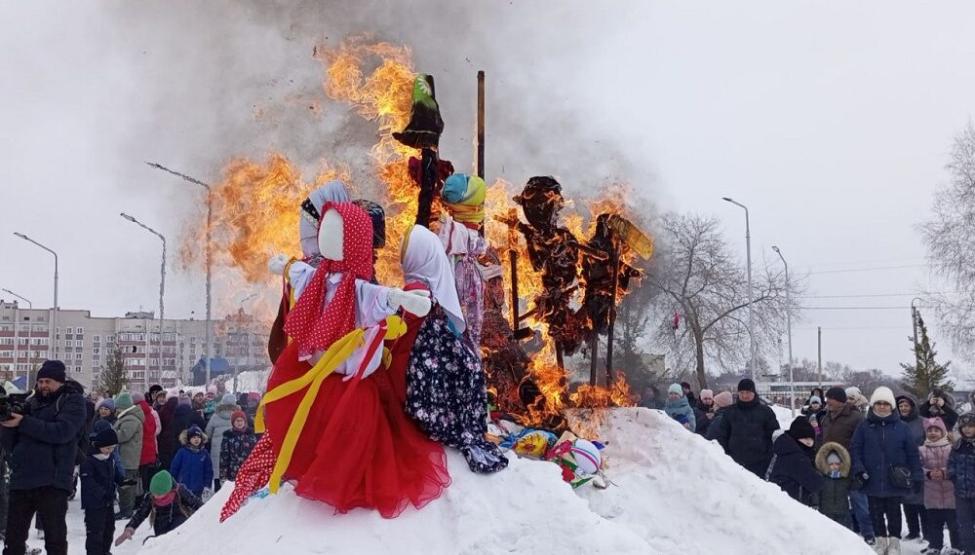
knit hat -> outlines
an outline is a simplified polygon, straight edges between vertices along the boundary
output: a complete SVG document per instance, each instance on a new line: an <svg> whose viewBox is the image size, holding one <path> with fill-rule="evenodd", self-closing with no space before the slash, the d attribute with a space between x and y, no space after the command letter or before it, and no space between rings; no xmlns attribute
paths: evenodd
<svg viewBox="0 0 975 555"><path fill-rule="evenodd" d="M809 404L817 404L822 405L822 401L819 396L814 395L809 398Z"/></svg>
<svg viewBox="0 0 975 555"><path fill-rule="evenodd" d="M872 406L879 402L885 402L893 407L896 406L895 398L891 389L885 386L879 386L874 391L870 399L870 405Z"/></svg>
<svg viewBox="0 0 975 555"><path fill-rule="evenodd" d="M246 427L247 421L247 415L241 410L235 410L231 416L231 425L239 418L244 420Z"/></svg>
<svg viewBox="0 0 975 555"><path fill-rule="evenodd" d="M96 406L96 410L103 408L107 408L113 412L116 410L115 401L111 398L105 398L100 401Z"/></svg>
<svg viewBox="0 0 975 555"><path fill-rule="evenodd" d="M145 397L142 393L134 392L131 394L131 398L134 404L138 404L144 401L145 401Z"/></svg>
<svg viewBox="0 0 975 555"><path fill-rule="evenodd" d="M236 396L232 393L226 393L221 399L220 405L237 405L237 400Z"/></svg>
<svg viewBox="0 0 975 555"><path fill-rule="evenodd" d="M702 389L700 392L699 396L701 400L710 399L714 399L714 394L712 390L708 389Z"/></svg>
<svg viewBox="0 0 975 555"><path fill-rule="evenodd" d="M118 410L121 411L127 410L133 406L133 402L131 396L128 391L123 389L115 398L115 405Z"/></svg>
<svg viewBox="0 0 975 555"><path fill-rule="evenodd" d="M832 399L839 402L843 403L847 403L847 394L842 388L834 386L828 389L825 395L826 399Z"/></svg>
<svg viewBox="0 0 975 555"><path fill-rule="evenodd" d="M668 394L674 393L678 395L683 396L684 395L682 387L680 384L674 383L675 384L671 384L668 388Z"/></svg>
<svg viewBox="0 0 975 555"><path fill-rule="evenodd" d="M172 476L167 470L162 470L154 475L150 483L150 493L157 496L165 495L172 491L174 486L174 481Z"/></svg>
<svg viewBox="0 0 975 555"><path fill-rule="evenodd" d="M46 360L38 371L36 378L37 380L44 379L51 379L63 384L66 380L66 369L64 363L58 360Z"/></svg>
<svg viewBox="0 0 975 555"><path fill-rule="evenodd" d="M723 391L714 396L714 403L717 408L722 408L727 407L732 405L734 401L733 396L729 391Z"/></svg>
<svg viewBox="0 0 975 555"><path fill-rule="evenodd" d="M89 436L92 446L96 448L108 447L119 443L117 434L113 428L109 427L93 433Z"/></svg>
<svg viewBox="0 0 975 555"><path fill-rule="evenodd" d="M930 418L923 418L923 426L925 431L932 427L938 428L942 431L944 435L947 435L947 429L943 421L940 417L934 417Z"/></svg>
<svg viewBox="0 0 975 555"><path fill-rule="evenodd" d="M808 419L804 416L800 416L793 421L787 433L794 439L799 440L804 438L815 439L816 435L815 431Z"/></svg>
<svg viewBox="0 0 975 555"><path fill-rule="evenodd" d="M830 452L826 459L827 464L841 464L842 460L840 456L834 451L830 451Z"/></svg>
<svg viewBox="0 0 975 555"><path fill-rule="evenodd" d="M853 398L859 397L863 397L861 390L857 386L852 386L845 389L845 393L848 399Z"/></svg>
<svg viewBox="0 0 975 555"><path fill-rule="evenodd" d="M193 424L186 432L187 441L188 440L194 437L199 437L204 438L204 432L197 426Z"/></svg>
<svg viewBox="0 0 975 555"><path fill-rule="evenodd" d="M969 426L975 427L975 412L970 412L961 415L958 419L958 426L959 430L964 427Z"/></svg>
<svg viewBox="0 0 975 555"><path fill-rule="evenodd" d="M753 380L749 378L744 378L739 382L736 390L740 392L745 391L749 391L754 393L756 391L755 384Z"/></svg>

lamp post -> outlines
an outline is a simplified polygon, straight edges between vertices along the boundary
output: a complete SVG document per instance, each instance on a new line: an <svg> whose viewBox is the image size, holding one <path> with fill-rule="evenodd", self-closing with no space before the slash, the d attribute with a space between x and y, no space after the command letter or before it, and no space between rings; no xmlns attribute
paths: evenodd
<svg viewBox="0 0 975 555"><path fill-rule="evenodd" d="M745 212L746 234L746 253L747 275L748 301L749 353L749 368L752 380L755 380L755 360L756 356L755 349L756 346L754 338L754 320L752 278L751 252L750 243L750 230L749 211L747 207L729 197L722 197L723 200L742 208Z"/></svg>
<svg viewBox="0 0 975 555"><path fill-rule="evenodd" d="M19 336L18 332L19 322L19 307L16 307L14 313L14 327L13 325L14 339L13 353L14 363L14 376L16 377L18 370L18 366L19 362L18 357L18 350ZM28 299L8 289L3 289L1 290L27 303L30 310L33 310L32 302ZM29 351L29 338L28 340L28 353ZM30 337L30 333L28 333L28 338ZM28 355L28 361L31 359Z"/></svg>
<svg viewBox="0 0 975 555"><path fill-rule="evenodd" d="M166 253L166 239L162 234L139 221L135 218L123 212L119 215L129 221L136 224L159 238L162 243L162 250L161 273L159 304L159 337L158 344L159 348L157 368L159 372L159 378L162 379L163 367L163 336L164 314L165 271ZM147 360L146 369L144 375L144 385L146 392L148 389L148 371L149 369L148 360L151 353L147 352ZM147 324L146 328L148 339L149 329Z"/></svg>
<svg viewBox="0 0 975 555"><path fill-rule="evenodd" d="M173 170L154 162L145 162L151 167L164 171L203 188L207 191L206 251L206 315L205 334L206 352L204 361L206 373L206 383L208 386L211 376L211 370L210 365L212 348L211 339L211 274L212 252L212 190L210 185L192 177Z"/></svg>
<svg viewBox="0 0 975 555"><path fill-rule="evenodd" d="M789 271L788 264L781 251L778 246L772 246L773 251L776 252L782 261L785 269L786 291L786 306L788 345L788 356L790 387L790 407L793 412L793 418L795 415L795 406L794 401L795 397L793 365L792 339L791 320L791 292L790 294L791 284L789 278Z"/></svg>
<svg viewBox="0 0 975 555"><path fill-rule="evenodd" d="M53 250L22 233L14 232L14 235L31 243L48 252L54 256L54 278L53 305L51 317L50 316L48 359L56 358L57 352L55 342L57 335L58 309L58 254Z"/></svg>

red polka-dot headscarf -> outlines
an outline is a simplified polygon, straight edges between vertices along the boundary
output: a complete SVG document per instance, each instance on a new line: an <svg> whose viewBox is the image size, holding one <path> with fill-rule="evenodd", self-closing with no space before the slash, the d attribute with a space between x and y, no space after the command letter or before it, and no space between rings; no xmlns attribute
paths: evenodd
<svg viewBox="0 0 975 555"><path fill-rule="evenodd" d="M355 279L371 280L373 275L372 246L373 229L371 219L363 210L354 204L346 202L340 203L327 202L322 209L322 215L334 208L342 218L344 235L343 242L343 261L324 259L317 268L311 280L288 316L284 330L299 345L299 356L304 358L328 347L354 329L356 324L355 296ZM325 307L326 295L326 278L333 273L342 273L342 279L332 300Z"/></svg>

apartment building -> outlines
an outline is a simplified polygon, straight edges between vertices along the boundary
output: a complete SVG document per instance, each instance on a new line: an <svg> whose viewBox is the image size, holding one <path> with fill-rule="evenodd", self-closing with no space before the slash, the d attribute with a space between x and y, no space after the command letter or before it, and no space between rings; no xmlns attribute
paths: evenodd
<svg viewBox="0 0 975 555"><path fill-rule="evenodd" d="M140 392L155 382L168 387L190 382L190 369L206 355L206 321L191 319L165 319L160 333L160 323L153 312L131 312L122 317L95 317L87 310L58 310L56 327L52 330L51 324L54 317L52 309L25 309L17 303L0 300L0 369L7 371L11 377L26 375L29 383L35 371L45 359L54 358L64 361L70 377L89 387L96 382L114 350L121 351L131 390ZM269 365L266 349L267 325L240 311L221 320L214 320L211 325L212 357L226 359L231 368L238 371L266 369Z"/></svg>

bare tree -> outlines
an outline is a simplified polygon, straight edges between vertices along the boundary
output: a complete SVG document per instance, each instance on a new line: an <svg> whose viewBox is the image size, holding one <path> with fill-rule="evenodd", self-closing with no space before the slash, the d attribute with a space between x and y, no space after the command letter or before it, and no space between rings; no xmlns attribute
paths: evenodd
<svg viewBox="0 0 975 555"><path fill-rule="evenodd" d="M781 333L785 314L785 282L783 274L770 268L759 269L753 277L754 299L749 301L746 272L723 238L717 220L696 215L671 215L663 217L658 239L657 263L647 279L660 293L656 308L659 323L656 336L659 343L669 347L670 358L667 363L679 373L680 369L693 367L700 387L707 387L706 362L716 362L722 370L732 369L747 361L749 339L747 326L744 319L750 305L758 312L754 319L758 326L755 339L761 351L768 351Z"/></svg>
<svg viewBox="0 0 975 555"><path fill-rule="evenodd" d="M972 247L975 243L975 127L971 121L955 138L946 167L950 175L950 181L935 194L931 218L919 227L928 251L927 258L933 269L957 291L950 293L929 294L926 299L935 309L956 350L971 356L975 350L975 251Z"/></svg>

